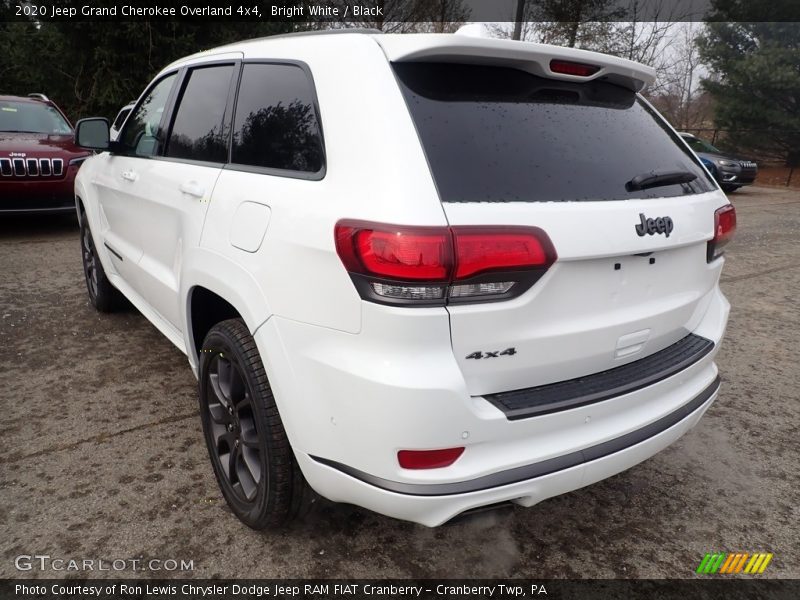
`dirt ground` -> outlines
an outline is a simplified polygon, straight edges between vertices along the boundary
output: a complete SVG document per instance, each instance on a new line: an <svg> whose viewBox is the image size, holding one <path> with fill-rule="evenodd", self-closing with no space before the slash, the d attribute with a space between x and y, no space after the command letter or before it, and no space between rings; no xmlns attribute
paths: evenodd
<svg viewBox="0 0 800 600"><path fill-rule="evenodd" d="M0 218L0 406L3 415L0 460L0 577L55 577L66 573L15 569L16 556L42 554L65 559L172 559L193 561L194 571L168 573L164 571L87 573L81 575L229 577L550 577L613 578L690 577L705 552L770 551L776 555L764 576L800 578L800 360L800 193L796 190L752 187L731 195L739 216L739 231L728 251L722 286L732 304L731 320L718 360L724 381L720 396L696 428L662 453L621 475L529 508L489 513L434 529L385 518L357 508L321 502L305 522L280 532L257 533L244 527L228 511L214 481L201 434L193 379L186 358L133 309L113 315L100 315L89 306L80 264L77 226L70 218Z"/></svg>

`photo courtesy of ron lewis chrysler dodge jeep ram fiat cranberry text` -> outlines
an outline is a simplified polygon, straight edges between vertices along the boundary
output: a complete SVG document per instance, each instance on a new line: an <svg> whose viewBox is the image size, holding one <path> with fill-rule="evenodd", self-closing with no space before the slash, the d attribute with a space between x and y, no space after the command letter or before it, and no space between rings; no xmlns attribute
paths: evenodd
<svg viewBox="0 0 800 600"><path fill-rule="evenodd" d="M574 49L446 34L394 35L351 31L255 39L190 56L165 68L145 90L112 143L106 119L83 120L76 130L79 145L100 152L85 162L75 183L85 275L92 304L110 311L122 294L187 356L199 382L200 411L210 459L222 493L235 514L252 528L280 525L300 513L314 491L327 498L433 527L474 508L506 502L528 506L621 472L660 451L693 427L717 396L720 381L714 361L730 310L718 286L724 246L735 230L735 211L691 149L638 93L654 76L652 69L626 60Z"/></svg>

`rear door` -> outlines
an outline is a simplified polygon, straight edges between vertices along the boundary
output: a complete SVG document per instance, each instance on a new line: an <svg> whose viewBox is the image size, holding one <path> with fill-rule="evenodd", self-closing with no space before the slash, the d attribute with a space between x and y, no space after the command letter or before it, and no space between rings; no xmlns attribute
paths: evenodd
<svg viewBox="0 0 800 600"><path fill-rule="evenodd" d="M556 80L513 67L429 62L400 62L393 65L428 159L450 226L489 225L537 226L550 237L558 259L531 289L509 300L448 305L453 349L472 395L500 392L565 380L603 371L659 351L687 335L702 317L720 270L706 262L706 246L713 233L714 211L727 202L695 158L668 125L631 89L603 80L584 82Z"/></svg>

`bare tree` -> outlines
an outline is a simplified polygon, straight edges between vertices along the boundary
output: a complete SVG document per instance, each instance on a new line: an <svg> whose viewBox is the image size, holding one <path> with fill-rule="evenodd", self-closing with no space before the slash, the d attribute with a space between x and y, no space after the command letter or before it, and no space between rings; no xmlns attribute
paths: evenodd
<svg viewBox="0 0 800 600"><path fill-rule="evenodd" d="M650 98L677 129L690 129L703 127L710 122L713 107L709 96L700 88L699 81L702 68L702 64L697 45L698 30L692 23L683 23L671 38L668 50L668 65L659 72L660 83L647 92Z"/></svg>

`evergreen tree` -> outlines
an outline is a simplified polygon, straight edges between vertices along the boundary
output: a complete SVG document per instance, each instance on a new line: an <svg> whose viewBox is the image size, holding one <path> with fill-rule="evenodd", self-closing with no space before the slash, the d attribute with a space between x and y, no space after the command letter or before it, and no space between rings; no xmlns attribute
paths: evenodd
<svg viewBox="0 0 800 600"><path fill-rule="evenodd" d="M32 92L43 92L57 102L73 122L85 116L105 116L112 119L123 105L137 98L147 84L159 70L181 57L217 46L242 40L298 30L302 26L291 22L269 23L218 21L193 22L160 20L115 21L12 21L10 0L0 0L0 90L0 94L26 95ZM53 4L69 4L71 0L56 0Z"/></svg>
<svg viewBox="0 0 800 600"><path fill-rule="evenodd" d="M731 130L727 141L739 148L750 150L763 156L783 160L789 167L800 166L800 22L725 22L726 11L740 9L735 0L715 0L715 12L698 42L702 58L713 75L703 80L703 85L714 98L716 107L715 121L717 127ZM752 4L764 5L761 10L770 2L763 0L752 0Z"/></svg>

